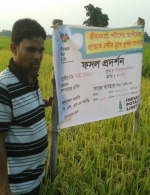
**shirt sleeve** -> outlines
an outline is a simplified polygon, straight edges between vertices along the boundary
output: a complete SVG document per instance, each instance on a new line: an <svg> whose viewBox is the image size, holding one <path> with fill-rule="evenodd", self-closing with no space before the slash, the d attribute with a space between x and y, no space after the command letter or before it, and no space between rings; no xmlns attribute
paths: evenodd
<svg viewBox="0 0 150 195"><path fill-rule="evenodd" d="M12 109L10 95L8 90L6 86L0 82L0 132L7 131L9 130L10 124L12 120Z"/></svg>

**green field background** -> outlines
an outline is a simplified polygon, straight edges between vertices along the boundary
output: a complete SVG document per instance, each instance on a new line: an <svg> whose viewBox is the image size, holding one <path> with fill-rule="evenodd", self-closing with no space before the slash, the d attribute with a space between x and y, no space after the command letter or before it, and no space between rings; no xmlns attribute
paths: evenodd
<svg viewBox="0 0 150 195"><path fill-rule="evenodd" d="M142 79L140 116L140 129L135 135L133 132L133 113L119 117L78 126L65 129L62 130L59 135L58 158L58 173L55 180L52 184L47 177L49 168L50 148L51 111L51 108L46 108L46 120L49 136L49 153L46 166L46 178L41 190L41 195L54 195L58 194L69 195L150 195L150 45L145 43L144 47ZM39 82L43 94L43 98L48 98L52 93L52 85L51 81L52 77L52 43L50 39L47 39L45 43L45 51L43 60L40 71ZM0 37L0 71L4 70L8 65L9 58L13 56L9 49L10 41L10 37Z"/></svg>

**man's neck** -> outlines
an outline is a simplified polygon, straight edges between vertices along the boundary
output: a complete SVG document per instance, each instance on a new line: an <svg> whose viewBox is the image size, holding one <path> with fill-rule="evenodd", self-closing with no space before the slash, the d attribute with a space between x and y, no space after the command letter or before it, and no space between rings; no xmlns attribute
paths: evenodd
<svg viewBox="0 0 150 195"><path fill-rule="evenodd" d="M29 82L33 83L33 79L32 75L28 74L30 73L22 69L19 65L19 62L18 64L15 58L13 58L14 63L17 67L19 70L20 72L21 70L21 72L24 76Z"/></svg>

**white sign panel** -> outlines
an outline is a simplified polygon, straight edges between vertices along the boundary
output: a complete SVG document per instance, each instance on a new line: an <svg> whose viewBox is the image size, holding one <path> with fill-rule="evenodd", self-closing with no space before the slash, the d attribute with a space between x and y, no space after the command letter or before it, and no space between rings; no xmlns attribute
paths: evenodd
<svg viewBox="0 0 150 195"><path fill-rule="evenodd" d="M86 123L110 118L119 116L133 112L136 110L139 103L140 95L140 89L142 65L143 45L143 26L138 26L115 29L91 27L61 25L54 29L53 34L53 59L58 100L59 116L59 123L58 127L60 129Z"/></svg>

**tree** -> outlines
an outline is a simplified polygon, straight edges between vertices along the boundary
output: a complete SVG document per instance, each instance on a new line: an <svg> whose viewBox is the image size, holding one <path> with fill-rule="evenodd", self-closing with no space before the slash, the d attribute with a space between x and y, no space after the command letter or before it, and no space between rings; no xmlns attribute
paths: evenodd
<svg viewBox="0 0 150 195"><path fill-rule="evenodd" d="M144 42L150 42L150 37L147 32L144 32Z"/></svg>
<svg viewBox="0 0 150 195"><path fill-rule="evenodd" d="M109 23L108 24L108 19L109 21L108 15L102 13L101 8L97 7L95 7L91 4L88 5L84 7L86 10L86 16L88 17L87 20L86 19L83 23L83 25L90 26L103 27L107 27Z"/></svg>
<svg viewBox="0 0 150 195"><path fill-rule="evenodd" d="M1 33L0 31L0 36L11 36L11 31L9 30L5 30L3 29Z"/></svg>

